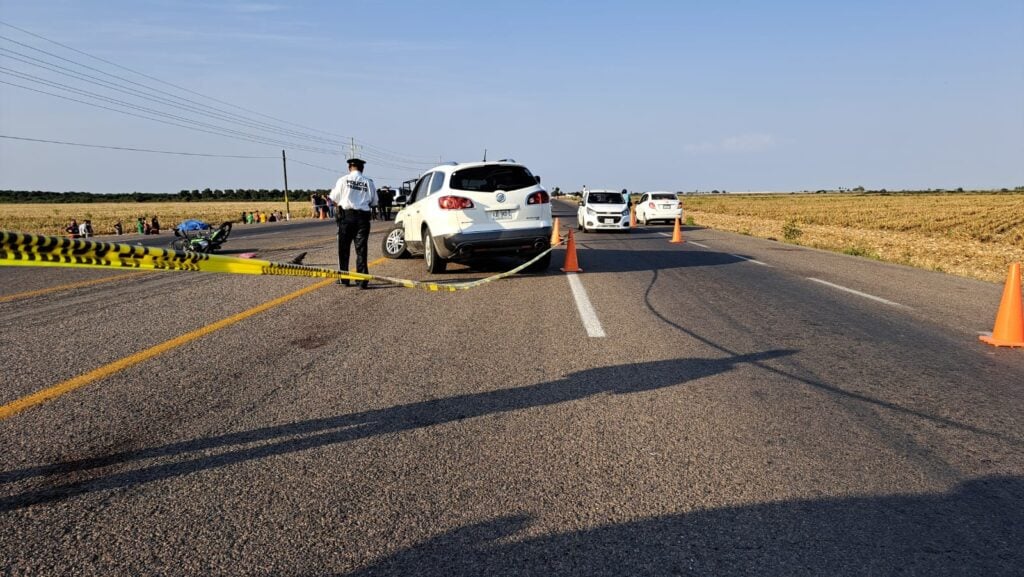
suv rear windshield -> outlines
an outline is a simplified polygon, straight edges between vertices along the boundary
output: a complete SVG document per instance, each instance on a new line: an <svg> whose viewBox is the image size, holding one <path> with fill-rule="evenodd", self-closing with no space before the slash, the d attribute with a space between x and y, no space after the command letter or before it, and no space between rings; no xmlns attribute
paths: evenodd
<svg viewBox="0 0 1024 577"><path fill-rule="evenodd" d="M537 184L536 178L523 166L494 165L467 168L453 172L450 181L450 189L484 192L509 191L521 189L533 186Z"/></svg>
<svg viewBox="0 0 1024 577"><path fill-rule="evenodd" d="M588 193L587 202L597 204L623 204L624 201L621 193Z"/></svg>
<svg viewBox="0 0 1024 577"><path fill-rule="evenodd" d="M652 200L678 200L677 196L670 194L654 194L650 196Z"/></svg>

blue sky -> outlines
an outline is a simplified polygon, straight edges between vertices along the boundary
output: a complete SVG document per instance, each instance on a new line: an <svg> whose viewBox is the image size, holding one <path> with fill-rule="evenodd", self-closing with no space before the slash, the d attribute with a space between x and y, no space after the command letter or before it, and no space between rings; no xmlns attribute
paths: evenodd
<svg viewBox="0 0 1024 577"><path fill-rule="evenodd" d="M287 126L305 135L291 140L320 148L306 136L366 142L367 172L381 184L397 184L438 159L463 161L511 157L528 165L549 187L693 190L795 190L863 186L873 189L1024 186L1024 1L843 2L381 2L118 0L7 0L0 4L2 21L201 94L318 131ZM0 189L175 192L181 188L281 188L280 160L187 157L90 149L0 139ZM0 134L94 144L235 155L278 156L282 146L252 143L156 123L0 84ZM0 67L250 133L251 128L153 104L1 56ZM221 109L225 106L106 65L2 25L1 36ZM291 188L327 188L336 176L331 171L290 163ZM328 168L341 167L344 157L286 148L294 159ZM78 69L73 65L0 38L0 47ZM68 94L2 73L0 80ZM260 122L277 122L229 107L231 111Z"/></svg>

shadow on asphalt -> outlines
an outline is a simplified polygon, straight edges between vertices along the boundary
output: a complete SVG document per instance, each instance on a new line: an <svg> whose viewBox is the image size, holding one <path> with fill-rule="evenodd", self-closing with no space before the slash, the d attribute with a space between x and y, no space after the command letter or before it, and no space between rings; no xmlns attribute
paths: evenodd
<svg viewBox="0 0 1024 577"><path fill-rule="evenodd" d="M800 383L826 393L836 399L858 405L864 405L883 409L904 415L928 421L941 426L949 427L992 438L996 438L1020 446L1023 441L1016 437L962 423L952 419L905 407L893 402L846 390L841 387L765 364L755 360L751 364L795 383ZM661 313L653 304L651 294L660 277L658 270L654 270L651 280L644 294L644 302L646 309L662 322L676 330L726 355L736 355L734 351L691 329L678 324Z"/></svg>
<svg viewBox="0 0 1024 577"><path fill-rule="evenodd" d="M1020 576L1024 555L1024 480L1020 477L991 477L965 482L947 494L879 496L780 502L706 510L523 539L516 538L531 522L526 516L509 516L456 529L385 558L363 570L347 574L351 577L394 575L446 576L577 575L757 575L766 576L957 575Z"/></svg>
<svg viewBox="0 0 1024 577"><path fill-rule="evenodd" d="M0 473L0 483L4 484L35 477L50 476L71 477L75 480L0 498L0 511L10 511L36 504L63 500L81 494L123 488L259 459L382 435L412 430L466 419L570 402L602 394L632 394L673 386L730 371L738 364L759 363L794 354L795 350L773 350L758 353L733 355L722 358L694 358L602 367L575 372L561 379L523 387L461 395L328 418L317 419L118 453L105 456ZM114 466L138 460L170 457L186 457L181 461L88 476L88 470ZM197 456L187 454L215 448L227 448L222 454ZM257 442L264 443L254 447L240 447Z"/></svg>

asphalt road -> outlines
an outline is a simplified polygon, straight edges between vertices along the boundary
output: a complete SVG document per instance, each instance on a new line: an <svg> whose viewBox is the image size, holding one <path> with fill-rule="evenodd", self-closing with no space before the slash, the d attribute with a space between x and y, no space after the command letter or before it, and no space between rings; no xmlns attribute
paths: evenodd
<svg viewBox="0 0 1024 577"><path fill-rule="evenodd" d="M688 228L684 245L668 244L671 227L645 227L628 234L579 234L580 275L562 275L563 248L545 275L523 275L463 292L438 294L383 285L366 292L302 278L56 269L0 269L0 404L85 376L87 384L0 421L0 575L1021 575L1024 567L1024 351L990 348L976 339L993 324L1001 286L721 232ZM333 222L306 221L236 227L225 249L281 261L307 250L306 265L335 265ZM421 259L379 260L383 223L374 223L371 272L412 279L469 280L513 267L509 260L430 277ZM591 307L578 304L570 280L577 280ZM587 309L605 336L588 337ZM122 237L129 242L170 242L163 238ZM558 202L556 213L575 213Z"/></svg>

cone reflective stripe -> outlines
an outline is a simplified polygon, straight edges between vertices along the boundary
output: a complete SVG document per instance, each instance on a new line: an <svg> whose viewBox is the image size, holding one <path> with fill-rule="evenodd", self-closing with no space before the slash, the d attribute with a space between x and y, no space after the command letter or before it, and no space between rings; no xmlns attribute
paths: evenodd
<svg viewBox="0 0 1024 577"><path fill-rule="evenodd" d="M564 272L570 272L574 273L583 272L583 270L579 268L577 260L576 248L573 230L570 228L568 232L566 255L564 265L561 269Z"/></svg>
<svg viewBox="0 0 1024 577"><path fill-rule="evenodd" d="M1012 263L1007 279L991 337L984 334L978 338L985 343L999 347L1024 347L1024 306L1022 306L1021 271L1021 263Z"/></svg>
<svg viewBox="0 0 1024 577"><path fill-rule="evenodd" d="M550 243L552 247L556 246L561 243L560 234L560 220L557 216L554 221Z"/></svg>
<svg viewBox="0 0 1024 577"><path fill-rule="evenodd" d="M676 218L674 224L674 228L673 235L669 243L681 243L685 242L682 237L681 229L681 225L680 218Z"/></svg>

